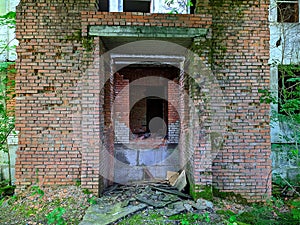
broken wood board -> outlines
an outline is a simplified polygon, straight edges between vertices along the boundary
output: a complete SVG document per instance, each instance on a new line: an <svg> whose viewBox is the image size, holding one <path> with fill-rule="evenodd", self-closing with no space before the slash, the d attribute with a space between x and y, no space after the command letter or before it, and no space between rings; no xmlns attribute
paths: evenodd
<svg viewBox="0 0 300 225"><path fill-rule="evenodd" d="M175 186L174 185L176 181L179 176L179 173L178 172L168 171L167 172L167 179L169 182L171 186Z"/></svg>
<svg viewBox="0 0 300 225"><path fill-rule="evenodd" d="M107 225L119 220L131 214L144 209L148 206L145 204L133 205L129 205L125 207L122 207L122 202L121 202L114 205L110 205L105 207L101 207L98 205L91 205L88 209L83 219L80 223L79 225Z"/></svg>
<svg viewBox="0 0 300 225"><path fill-rule="evenodd" d="M184 189L187 184L186 176L185 171L184 169L178 176L178 172L167 171L167 178L171 185L172 186L176 187L179 191L182 191Z"/></svg>

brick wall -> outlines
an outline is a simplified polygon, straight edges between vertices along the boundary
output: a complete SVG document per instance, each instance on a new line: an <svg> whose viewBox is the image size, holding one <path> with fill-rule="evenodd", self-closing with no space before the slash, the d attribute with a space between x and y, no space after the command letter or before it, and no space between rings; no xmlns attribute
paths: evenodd
<svg viewBox="0 0 300 225"><path fill-rule="evenodd" d="M129 107L129 80L125 79L123 79L123 75L121 75L117 73L115 76L114 83L114 93L115 97L114 102L114 121L115 143L129 143L130 126L129 123L129 112L130 114Z"/></svg>
<svg viewBox="0 0 300 225"><path fill-rule="evenodd" d="M269 106L265 104L261 104L259 100L260 96L257 90L269 88L269 67L268 62L269 56L268 1L232 1L226 0L221 3L217 1L211 1L212 4L205 5L205 1L200 3L198 9L203 13L201 10L206 10L212 14L211 44L210 47L215 50L211 53L212 69L218 85L222 91L222 98L225 105L225 128L224 142L221 148L212 160L212 173L207 169L205 174L212 174L213 184L216 187L224 191L233 191L241 194L252 201L262 200L264 194L269 196L271 191L270 133L269 120ZM204 172L196 169L202 167L196 167L194 172L195 178L195 182L201 184L201 177ZM194 157L197 158L197 150ZM207 135L211 132L206 131ZM213 115L211 112L207 115Z"/></svg>
<svg viewBox="0 0 300 225"><path fill-rule="evenodd" d="M178 84L173 81L169 81L168 84L168 133L169 143L178 143L179 139L180 131L180 127L179 108L179 91Z"/></svg>
<svg viewBox="0 0 300 225"><path fill-rule="evenodd" d="M268 1L263 0L257 1L200 1L197 6L198 14L192 15L94 12L93 1L57 1L22 1L17 10L17 37L21 43L18 49L16 88L17 97L16 108L16 127L20 132L16 168L17 188L32 184L37 179L42 184L69 184L80 178L83 187L98 192L106 183L104 178L111 169L112 164L107 163L106 147L113 154L110 116L112 111L109 103L104 101L104 95L113 95L102 88L109 75L103 72L100 56L105 50L99 37L88 38L88 27L95 25L114 25L200 27L209 29L208 36L195 41L193 48L201 57L194 57L190 67L189 79L184 79L187 75L181 76L179 82L181 89L179 99L181 134L180 132L181 159L187 166L190 180L193 185L198 186L211 184L224 191L235 191L254 201L262 200L266 192L270 196L270 164L269 106L259 103L258 90L269 86L269 68L267 63L269 55L268 8ZM184 91L193 98L189 99L184 95ZM193 79L197 85L193 86Z"/></svg>
<svg viewBox="0 0 300 225"><path fill-rule="evenodd" d="M147 128L147 102L146 98L139 99L144 95L144 91L145 91L147 87L145 86L135 86L134 88L130 88L130 129L132 133L135 133L146 132ZM137 99L138 101L136 102L131 99Z"/></svg>
<svg viewBox="0 0 300 225"><path fill-rule="evenodd" d="M16 129L20 131L16 165L16 185L20 189L37 181L42 184L67 184L72 183L81 178L81 173L84 160L82 162L81 141L81 106L80 79L90 61L83 62L83 50L82 42L73 38L67 38L78 31L81 27L80 10L93 10L93 2L85 1L29 1L22 1L17 8L17 17L16 36L19 41L19 46L17 50L18 58L16 62L17 73L16 78Z"/></svg>

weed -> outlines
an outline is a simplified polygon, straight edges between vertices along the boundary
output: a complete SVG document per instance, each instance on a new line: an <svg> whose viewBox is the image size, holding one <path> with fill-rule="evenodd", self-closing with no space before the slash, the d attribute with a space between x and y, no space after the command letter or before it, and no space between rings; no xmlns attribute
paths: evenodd
<svg viewBox="0 0 300 225"><path fill-rule="evenodd" d="M81 185L81 180L80 179L76 179L75 182L75 186L80 187Z"/></svg>
<svg viewBox="0 0 300 225"><path fill-rule="evenodd" d="M88 202L93 205L97 204L97 200L95 196L92 196L92 197L88 199Z"/></svg>
<svg viewBox="0 0 300 225"><path fill-rule="evenodd" d="M65 214L65 209L62 207L58 207L56 208L50 213L46 216L48 224L63 225L67 224L66 223L62 216L63 216L64 212Z"/></svg>
<svg viewBox="0 0 300 225"><path fill-rule="evenodd" d="M235 215L231 215L233 216L230 216L228 225L237 225L237 219Z"/></svg>
<svg viewBox="0 0 300 225"><path fill-rule="evenodd" d="M298 220L299 222L300 220L300 201L293 201L291 205L292 205L293 208L291 209L291 213L294 219Z"/></svg>
<svg viewBox="0 0 300 225"><path fill-rule="evenodd" d="M38 197L41 198L44 196L44 191L38 186L36 185L31 187L32 195L31 193L32 196L37 194L41 196Z"/></svg>
<svg viewBox="0 0 300 225"><path fill-rule="evenodd" d="M0 200L0 208L5 200L5 198L1 199Z"/></svg>
<svg viewBox="0 0 300 225"><path fill-rule="evenodd" d="M205 222L209 223L211 221L210 216L208 212L203 213L205 214L198 214L194 213L182 214L175 215L170 217L169 219L176 220L180 220L181 224L189 225L190 224L198 224L200 222Z"/></svg>
<svg viewBox="0 0 300 225"><path fill-rule="evenodd" d="M87 194L88 195L93 193L88 189L84 189L81 191L85 194Z"/></svg>

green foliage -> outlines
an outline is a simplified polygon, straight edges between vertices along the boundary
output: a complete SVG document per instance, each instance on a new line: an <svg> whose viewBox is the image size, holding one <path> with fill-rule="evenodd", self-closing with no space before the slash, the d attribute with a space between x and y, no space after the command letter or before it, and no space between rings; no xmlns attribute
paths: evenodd
<svg viewBox="0 0 300 225"><path fill-rule="evenodd" d="M169 219L174 220L179 220L180 222L180 224L185 225L199 224L199 222L204 222L208 223L211 222L210 216L208 212L204 212L206 213L200 214L193 213L181 214L175 215L170 217Z"/></svg>
<svg viewBox="0 0 300 225"><path fill-rule="evenodd" d="M7 26L10 29L15 28L16 22L16 12L8 12L8 13L2 16L0 16L0 26L3 27ZM0 40L0 55L5 51L9 50L14 49L17 47L14 45L11 46L10 44L15 38L11 39L13 40L8 40L8 42L5 40Z"/></svg>
<svg viewBox="0 0 300 225"><path fill-rule="evenodd" d="M260 99L260 103L264 103L268 104L273 103L277 103L277 97L273 97L272 93L268 90L264 89L259 89L258 92L259 93L261 94Z"/></svg>
<svg viewBox="0 0 300 225"><path fill-rule="evenodd" d="M177 14L182 13L183 10L181 9L187 9L189 7L193 6L193 4L191 0L186 1L184 0L165 0L165 3L166 5L170 11L169 13L172 14Z"/></svg>
<svg viewBox="0 0 300 225"><path fill-rule="evenodd" d="M291 213L294 219L299 221L300 223L300 201L292 201L291 205L292 205L293 208L291 209Z"/></svg>
<svg viewBox="0 0 300 225"><path fill-rule="evenodd" d="M213 195L212 188L211 186L207 186L201 187L202 186L197 186L194 188L198 190L194 190L192 184L190 187L190 194L193 198L194 199L204 198L205 199L211 201L213 200ZM203 189L204 187L204 190L200 191L199 190Z"/></svg>
<svg viewBox="0 0 300 225"><path fill-rule="evenodd" d="M13 11L9 12L6 14L2 16L0 16L0 26L8 25L12 27L14 27L14 26L16 23L16 12L11 12Z"/></svg>
<svg viewBox="0 0 300 225"><path fill-rule="evenodd" d="M14 129L15 119L12 112L7 109L6 106L7 101L8 101L15 96L13 94L15 82L8 79L7 73L16 73L15 69L9 69L13 63L9 62L0 62L0 151L4 151L8 156L9 178L9 183L7 188L9 189L12 185L11 171L10 154L7 141L8 136L12 133ZM5 15L0 16L0 26L6 26L9 28L14 28L16 23L16 12L10 12ZM10 46L11 39L8 43L4 41L0 40L0 55L5 51L12 49L10 48L15 48L15 46Z"/></svg>
<svg viewBox="0 0 300 225"><path fill-rule="evenodd" d="M238 225L240 221L247 224L264 225L277 225L286 224L284 225L293 224L299 224L300 208L299 202L292 202L294 208L289 212L281 212L282 207L284 206L284 202L280 199L274 198L274 197L268 200L267 200L265 204L254 204L251 209L240 214L235 217Z"/></svg>
<svg viewBox="0 0 300 225"><path fill-rule="evenodd" d="M237 225L237 220L235 215L233 215L229 217L229 221L228 225Z"/></svg>
<svg viewBox="0 0 300 225"><path fill-rule="evenodd" d="M88 199L88 202L92 205L93 205L97 204L97 200L95 196L92 196L92 197Z"/></svg>
<svg viewBox="0 0 300 225"><path fill-rule="evenodd" d="M81 180L80 179L76 179L75 182L75 186L80 187L81 185Z"/></svg>
<svg viewBox="0 0 300 225"><path fill-rule="evenodd" d="M14 89L15 81L9 80L7 75L9 74L7 73L15 72L15 70L11 70L10 68L12 64L13 63L4 62L0 63L0 151L2 151L6 153L8 157L8 162L7 162L9 169L9 185L11 186L12 184L11 171L10 154L7 141L8 136L14 131L15 123L15 118L13 115L13 110L9 110L6 106L7 102L8 101L14 97Z"/></svg>
<svg viewBox="0 0 300 225"><path fill-rule="evenodd" d="M219 214L229 216L235 215L235 213L230 210L217 210L216 213Z"/></svg>
<svg viewBox="0 0 300 225"><path fill-rule="evenodd" d="M233 192L224 192L217 190L219 189L213 188L213 194L216 198L217 197L224 199L227 199L233 202L238 203L243 205L247 205L248 203L247 199L243 197L239 194L237 194Z"/></svg>
<svg viewBox="0 0 300 225"><path fill-rule="evenodd" d="M87 194L88 195L93 193L88 189L84 189L81 191L85 194Z"/></svg>
<svg viewBox="0 0 300 225"><path fill-rule="evenodd" d="M0 199L4 197L5 196L10 196L14 194L14 192L15 186L11 186L9 183L9 180L3 180L5 181L1 181L0 184Z"/></svg>
<svg viewBox="0 0 300 225"><path fill-rule="evenodd" d="M31 188L32 194L31 192L32 196L35 195L40 195L39 198L42 198L44 196L44 192L40 187L36 185L37 186L32 186Z"/></svg>
<svg viewBox="0 0 300 225"><path fill-rule="evenodd" d="M300 153L299 145L300 139L300 79L299 75L300 73L300 65L291 64L289 65L282 65L276 61L273 66L278 66L278 89L273 91L265 90L259 90L259 93L261 93L260 101L267 104L271 103L278 106L272 111L271 116L271 121L275 122L280 125L281 131L279 135L282 141L289 144L290 147L287 153L287 160L293 163L294 166L300 167L300 161L299 157ZM279 174L273 176L273 182L277 185L273 192L278 196L280 193L277 188L285 188L285 190L288 185L288 189L292 189L296 190L299 185L299 179L295 181L289 181L284 178ZM276 145L276 149L281 149L281 151L286 151L283 145Z"/></svg>
<svg viewBox="0 0 300 225"><path fill-rule="evenodd" d="M46 216L48 224L63 225L67 224L66 223L63 217L63 214L67 211L62 207L58 207L56 208L50 213Z"/></svg>
<svg viewBox="0 0 300 225"><path fill-rule="evenodd" d="M84 37L82 36L82 32L83 31L79 30L73 33L71 34L73 35L67 36L63 39L68 40L81 42L83 47L84 47L87 52L91 52L93 49L94 40L93 37Z"/></svg>

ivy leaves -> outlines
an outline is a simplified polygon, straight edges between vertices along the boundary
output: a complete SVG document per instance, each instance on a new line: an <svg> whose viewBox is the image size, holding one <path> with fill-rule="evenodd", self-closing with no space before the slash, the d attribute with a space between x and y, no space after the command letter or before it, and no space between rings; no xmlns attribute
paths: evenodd
<svg viewBox="0 0 300 225"><path fill-rule="evenodd" d="M14 28L16 23L16 12L13 12L11 11L6 14L2 16L0 16L0 26L8 25L9 28Z"/></svg>

